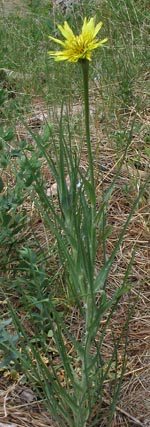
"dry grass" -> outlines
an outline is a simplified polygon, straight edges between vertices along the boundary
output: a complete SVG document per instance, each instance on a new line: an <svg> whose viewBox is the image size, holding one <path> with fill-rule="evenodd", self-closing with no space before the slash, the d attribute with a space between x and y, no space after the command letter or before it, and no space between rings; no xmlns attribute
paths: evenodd
<svg viewBox="0 0 150 427"><path fill-rule="evenodd" d="M129 305L138 297L129 326L127 356L127 367L124 377L112 427L134 427L138 426L149 427L150 423L150 286L150 217L149 210L150 206L149 189L147 188L133 216L113 265L107 286L109 296L113 293L114 289L119 287L130 259L134 247L136 244L136 252L132 270L130 276L130 282L134 284L129 296L123 296L118 309L114 316L112 325L115 336L119 336L125 321ZM133 200L138 194L141 184L146 178L149 173L149 165L144 151L142 138L144 130L150 123L149 110L144 110L141 114L136 116L136 122L141 124L141 132L135 134L124 165L116 184L115 189L108 206L108 223L112 225L112 231L107 241L106 247L107 251L106 256L109 256L118 239L119 234L131 208ZM30 385L23 385L21 373L14 378L10 372L4 371L1 375L0 384L1 388L0 395L0 427L51 427L55 425L49 414L45 410L42 402L38 401L35 393L30 389ZM91 110L92 130L92 139L95 162L95 176L97 180L97 192L98 204L101 200L102 182L105 188L110 184L116 171L121 155L112 140L109 140L105 131L106 123L101 123L98 102L94 102ZM52 110L47 111L45 104L34 100L33 112L29 119L29 126L40 131L44 119L52 121L59 115L60 111ZM27 201L29 217L32 221L32 225L42 247L49 245L52 238L47 231L31 201ZM68 310L67 321L71 323L72 333L79 337L82 330L82 324L77 310L73 307ZM68 113L72 120L72 126L79 121L82 126L81 108L80 103L69 107ZM107 359L112 353L111 330L107 329L103 351L103 356ZM109 398L114 377L112 371L110 377L107 381L105 393L104 408L109 404ZM122 120L126 129L130 128L134 111L134 107L127 113L122 113ZM53 179L46 162L43 162L42 171L47 181L47 189L53 184ZM18 141L24 136L28 139L27 130L19 123L16 128ZM5 172L5 186L13 184L14 177L10 170ZM83 137L82 146L81 166L86 168L87 160ZM97 259L97 269L101 266L102 249L100 244ZM134 159L139 151L141 161L137 165ZM81 144L81 139L77 136L73 143L78 146L79 138ZM120 345L120 364L122 359L122 349ZM113 124L113 128L117 127L117 119ZM130 190L125 192L125 185ZM105 420L101 427L106 426ZM70 345L67 352L71 351ZM63 382L63 371L61 373Z"/></svg>

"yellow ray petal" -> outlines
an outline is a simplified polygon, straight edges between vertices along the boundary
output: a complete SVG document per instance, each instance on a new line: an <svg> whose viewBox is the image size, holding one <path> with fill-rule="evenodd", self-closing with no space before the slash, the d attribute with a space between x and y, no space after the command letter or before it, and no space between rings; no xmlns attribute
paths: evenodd
<svg viewBox="0 0 150 427"><path fill-rule="evenodd" d="M94 30L93 38L94 37L95 39L95 37L100 30L103 24L102 22L99 22L96 26Z"/></svg>
<svg viewBox="0 0 150 427"><path fill-rule="evenodd" d="M65 43L59 39L57 39L51 36L49 36L49 40L50 39L59 44L63 46L65 46Z"/></svg>
<svg viewBox="0 0 150 427"><path fill-rule="evenodd" d="M67 40L75 38L75 36L73 32L66 21L65 20L64 27L60 25L58 25L58 28L59 30L62 34Z"/></svg>

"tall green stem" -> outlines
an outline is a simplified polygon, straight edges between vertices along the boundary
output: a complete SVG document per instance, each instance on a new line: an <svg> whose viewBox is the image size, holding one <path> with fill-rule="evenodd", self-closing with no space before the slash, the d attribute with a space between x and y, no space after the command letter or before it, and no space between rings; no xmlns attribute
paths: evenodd
<svg viewBox="0 0 150 427"><path fill-rule="evenodd" d="M80 62L82 66L83 75L84 91L84 95L85 117L86 140L88 155L89 169L90 177L90 181L92 189L93 196L91 199L91 218L90 241L90 245L91 259L93 266L95 261L95 238L96 240L95 231L95 223L96 205L95 184L94 179L94 175L93 160L91 144L90 133L89 107L89 61L86 59L82 59ZM93 317L94 301L93 302L94 296L92 285L88 283L87 293L86 306L86 330L88 331Z"/></svg>
<svg viewBox="0 0 150 427"><path fill-rule="evenodd" d="M89 61L86 59L82 59L80 62L82 66L83 75L84 91L84 95L85 115L85 121L86 135L86 139L88 154L89 165L90 177L91 184L93 191L94 192L95 192L94 185L94 177L93 164L93 160L91 146L90 134L89 115L89 89L88 85L89 79Z"/></svg>
<svg viewBox="0 0 150 427"><path fill-rule="evenodd" d="M94 309L95 305L95 297L93 288L93 284L89 281L87 284L87 291L86 295L84 299L85 305L85 325L84 348L84 354L82 358L82 388L81 397L79 394L79 399L78 403L80 408L79 415L77 422L77 426L82 425L86 427L89 414L90 402L90 390L88 386L88 382L90 382L89 377L90 355L90 351L92 339L90 332L90 328L93 322ZM91 189L93 195L90 199L91 203L91 226L89 232L89 239L91 258L91 266L93 263L93 269L94 271L95 253L95 247L96 237L95 226L96 204L95 184L94 179L93 157L92 154L90 134L89 106L89 61L83 58L80 62L82 66L83 75L84 91L85 122L86 138L90 179Z"/></svg>

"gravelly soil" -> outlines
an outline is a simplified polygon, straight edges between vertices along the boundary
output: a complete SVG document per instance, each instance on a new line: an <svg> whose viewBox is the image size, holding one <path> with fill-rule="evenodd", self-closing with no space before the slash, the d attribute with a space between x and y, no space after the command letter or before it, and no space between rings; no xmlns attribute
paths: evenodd
<svg viewBox="0 0 150 427"><path fill-rule="evenodd" d="M4 16L8 16L9 14L16 13L23 14L27 9L27 2L25 2L22 0L0 0L0 10L1 18L4 14Z"/></svg>
<svg viewBox="0 0 150 427"><path fill-rule="evenodd" d="M0 12L1 16L7 16L10 14L16 13L23 14L27 12L29 8L27 7L30 5L30 1L32 4L32 0L28 1L18 0L0 0ZM53 0L53 5L59 7L63 10L64 8L64 10L70 6L75 3L78 3L79 0ZM41 0L43 1L45 0Z"/></svg>

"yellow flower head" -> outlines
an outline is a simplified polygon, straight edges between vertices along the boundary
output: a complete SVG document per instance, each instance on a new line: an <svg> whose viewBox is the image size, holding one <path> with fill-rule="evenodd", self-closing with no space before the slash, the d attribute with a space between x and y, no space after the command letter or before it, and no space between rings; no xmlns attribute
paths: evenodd
<svg viewBox="0 0 150 427"><path fill-rule="evenodd" d="M85 18L83 24L81 34L76 37L66 21L64 22L64 26L58 25L58 28L65 40L63 41L59 39L54 38L50 36L49 38L57 43L63 47L63 51L52 51L48 52L49 55L55 57L55 61L61 61L66 60L70 62L76 62L82 59L86 59L90 61L91 59L92 51L98 47L104 44L108 39L106 38L100 41L97 40L96 36L102 26L102 22L99 22L96 26L93 17L87 23L87 18Z"/></svg>

